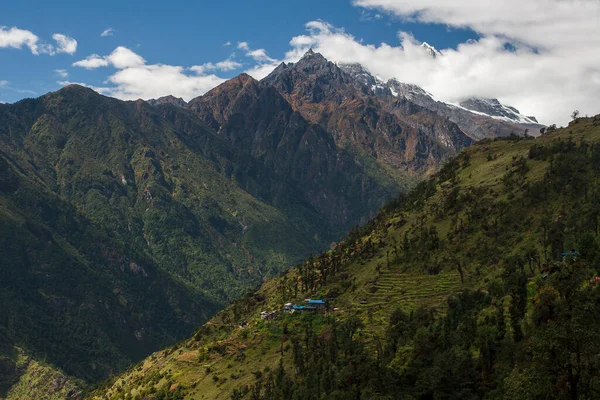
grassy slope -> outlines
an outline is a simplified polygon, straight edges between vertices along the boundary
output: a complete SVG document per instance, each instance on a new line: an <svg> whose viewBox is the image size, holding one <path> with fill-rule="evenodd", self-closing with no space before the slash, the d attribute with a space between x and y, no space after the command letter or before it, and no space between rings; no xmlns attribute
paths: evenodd
<svg viewBox="0 0 600 400"><path fill-rule="evenodd" d="M572 199L554 196L526 202L523 188L533 186L543 179L550 162L527 158L530 148L535 144L549 146L559 141L599 143L600 135L597 120L581 119L568 127L534 140L508 140L484 141L464 151L454 161L457 178L451 179L450 166L428 183L422 184L409 200L386 208L358 234L358 241L350 240L336 250L317 258L317 264L338 257L342 260L341 272L316 286L316 290L300 291L294 298L294 288L300 274L298 267L264 284L256 293L247 296L220 313L188 340L155 354L130 370L98 388L91 396L97 398L134 398L163 388L174 391L180 386L188 399L229 398L232 390L255 382L255 375L278 366L281 348L287 349L285 332L303 332L306 320L311 320L313 329L319 331L321 317L286 315L273 322L260 321L259 311L280 308L283 301L300 301L307 296L328 296L339 309L335 317L342 320L351 315L358 315L366 324L360 335L368 343L374 343L387 327L390 313L398 307L407 310L422 306L435 308L443 313L448 296L465 288L482 288L502 280L500 263L533 251L539 261L547 250L542 247L542 227L545 215L563 214L573 206ZM573 247L573 233L565 235L565 248ZM235 321L246 320L249 327L237 328ZM288 365L291 351L284 351L283 356ZM464 285L460 281L459 266L464 276ZM523 159L528 168L519 169Z"/></svg>
<svg viewBox="0 0 600 400"><path fill-rule="evenodd" d="M239 189L234 178L221 175L214 153L225 155L232 150L222 141L202 150L201 138L180 138L169 124L141 126L131 115L132 103L120 103L94 95L92 100L101 102L94 112L100 114L96 129L78 109L57 108L69 116L46 114L30 116L27 107L38 108L43 101L50 103L73 94L66 90L37 100L27 100L15 106L4 105L0 135L0 250L3 265L0 271L0 336L5 336L8 344L0 349L0 390L20 398L18 386L8 391L11 384L26 386L54 369L92 382L103 379L157 349L186 336L224 304L225 299L258 282L261 274L272 274L320 245L310 236L323 231L308 219L301 228L311 234L295 232L273 246L266 246L269 237L281 237L292 225L299 226L291 216ZM19 368L16 352L44 368ZM36 384L30 387L40 395L56 390ZM305 219L306 205L298 206L299 220ZM152 199L143 199L145 189L152 191ZM121 174L127 176L127 185L121 183ZM171 155L166 155L161 149L169 148ZM177 269L184 264L188 271Z"/></svg>
<svg viewBox="0 0 600 400"><path fill-rule="evenodd" d="M100 96L84 88L72 86L43 97L0 106L0 257L9 268L0 268L0 335L5 334L13 344L34 360L41 360L89 383L102 379L157 349L186 336L218 308L261 282L264 276L272 276L331 242L347 225L332 225L299 194L303 191L287 178L278 175L215 133L191 113L176 107L151 107L143 102L124 102ZM370 158L366 167L343 168L339 176L331 175L359 215L343 222L348 225L372 212L382 200L406 185L397 183ZM14 369L15 360L6 361L15 379L27 379L28 370L35 374L39 369ZM378 192L363 203L355 193L372 193L371 188ZM371 186L361 188L363 175L370 178ZM6 174L13 180L3 185Z"/></svg>
<svg viewBox="0 0 600 400"><path fill-rule="evenodd" d="M70 377L55 367L33 359L28 356L19 348L15 348L14 357L16 373L10 389L0 392L0 397L8 399L34 399L42 397L49 400L57 400L69 398L75 398L81 395L80 382L75 381Z"/></svg>

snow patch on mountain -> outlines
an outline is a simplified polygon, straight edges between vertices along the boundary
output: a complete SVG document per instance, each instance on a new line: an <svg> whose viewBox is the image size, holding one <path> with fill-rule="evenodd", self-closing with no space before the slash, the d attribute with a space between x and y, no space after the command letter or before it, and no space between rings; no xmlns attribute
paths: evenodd
<svg viewBox="0 0 600 400"><path fill-rule="evenodd" d="M470 98L457 104L452 105L463 108L469 111L483 115L487 115L497 119L522 123L537 124L538 122L536 118L522 115L519 110L514 107L502 104L498 99Z"/></svg>
<svg viewBox="0 0 600 400"><path fill-rule="evenodd" d="M436 49L436 48L430 45L426 42L423 42L421 45L422 48L427 51L429 55L433 58L436 58L443 55Z"/></svg>
<svg viewBox="0 0 600 400"><path fill-rule="evenodd" d="M431 93L416 85L401 82L394 78L385 82L379 77L373 76L368 70L358 63L347 64L338 62L338 67L351 76L359 86L365 87L377 96L403 98L445 117L461 126L472 138L479 139L487 137L502 136L512 133L519 134L527 130L534 135L542 125L538 123L535 117L526 116L514 107L502 104L498 99L470 98L458 103L453 103L437 98ZM425 42L422 47L434 57L442 56L437 50ZM498 124L490 124L485 122L485 118L496 120Z"/></svg>

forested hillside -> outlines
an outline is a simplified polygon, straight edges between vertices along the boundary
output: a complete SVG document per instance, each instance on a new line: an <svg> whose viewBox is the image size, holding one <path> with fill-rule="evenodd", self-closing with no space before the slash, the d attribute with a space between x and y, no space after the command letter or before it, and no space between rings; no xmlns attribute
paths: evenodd
<svg viewBox="0 0 600 400"><path fill-rule="evenodd" d="M354 226L366 223L382 205L436 170L472 140L454 124L405 100L393 101L394 111L387 111L370 89L319 55L310 52L291 70L260 82L243 73L187 103L170 95L153 101L123 101L99 95L91 89L73 84L35 99L25 99L14 104L0 104L0 251L2 255L0 310L0 369L7 371L0 385L0 392L16 393L10 388L33 386L42 393L49 387L23 383L44 378L36 362L59 381L47 394L62 393L73 377L89 385L114 374L151 353L184 338L233 299L338 240ZM288 98L284 83L289 72L305 99ZM321 118L312 118L303 106L307 98Z"/></svg>
<svg viewBox="0 0 600 400"><path fill-rule="evenodd" d="M27 388L26 379L44 377L31 363L39 362L55 372L60 384L40 387L60 393L67 375L89 383L107 378L156 350L187 336L229 301L312 253L323 249L349 227L366 218L402 187L388 178L381 180L328 140L326 132L303 121L275 91L268 91L253 100L262 113L253 121L259 132L243 129L247 139L260 134L265 139L253 154L230 138L219 134L190 111L170 104L153 106L143 101L125 102L99 95L92 90L74 85L41 97L0 106L0 340L0 396L14 385ZM336 201L338 214L330 219L317 204ZM268 126L277 137L266 140Z"/></svg>
<svg viewBox="0 0 600 400"><path fill-rule="evenodd" d="M310 258L220 312L189 339L156 354L91 392L89 397L112 399L426 399L591 399L600 397L600 357L595 349L600 339L600 240L600 117L578 119L565 128L549 132L538 139L513 137L485 140L463 151L431 179L384 207L378 216L326 252ZM303 304L305 298L326 299L330 308L325 312L282 313L283 303ZM277 311L271 319L260 319L262 311Z"/></svg>

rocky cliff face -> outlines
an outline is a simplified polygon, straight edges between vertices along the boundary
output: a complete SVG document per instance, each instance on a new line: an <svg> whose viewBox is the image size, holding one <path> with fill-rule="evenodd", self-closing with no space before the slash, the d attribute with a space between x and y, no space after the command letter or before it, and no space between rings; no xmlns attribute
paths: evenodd
<svg viewBox="0 0 600 400"><path fill-rule="evenodd" d="M74 85L42 97L0 107L0 283L0 339L6 338L6 351L0 348L0 369L15 369L2 355L22 346L33 360L43 360L89 382L101 379L162 346L180 339L228 301L336 240L353 226L367 220L378 208L418 179L438 169L445 160L472 143L475 136L424 101L415 87L399 96L400 87L382 83L360 67L339 67L311 50L297 64L283 64L260 83L244 73L188 103L170 96L152 101L122 102Z"/></svg>
<svg viewBox="0 0 600 400"><path fill-rule="evenodd" d="M169 96L164 96L157 99L151 99L147 101L150 105L156 106L166 104L172 104L176 106L183 107L184 107L188 104L181 98L177 98L171 95L167 95Z"/></svg>
<svg viewBox="0 0 600 400"><path fill-rule="evenodd" d="M237 148L242 149L246 154L282 180L286 181L298 189L298 198L305 201L334 226L340 226L346 228L365 217L365 210L374 211L381 203L381 199L388 198L401 188L400 184L395 182L380 167L370 173L357 159L344 149L337 146L332 135L319 125L308 121L288 103L273 86L259 82L246 75L242 75L221 85L205 95L190 102L190 109ZM281 187L273 190L276 196L281 196L287 188Z"/></svg>
<svg viewBox="0 0 600 400"><path fill-rule="evenodd" d="M456 124L459 128L471 138L475 140L491 137L507 136L512 134L523 135L527 129L529 134L536 134L542 126L537 121L534 117L524 116L514 107L502 105L497 99L487 99L471 98L458 105L450 104L438 100L432 95L417 85L407 84L394 79L384 82L370 74L366 69L359 64L340 64L339 67L353 77L359 84L367 86L373 94L381 98L393 98L404 99ZM428 51L434 51L428 48L423 47Z"/></svg>
<svg viewBox="0 0 600 400"><path fill-rule="evenodd" d="M460 103L460 106L472 111L485 114L490 116L512 121L516 123L520 123L537 124L538 122L535 117L527 116L523 116L518 109L511 106L506 106L502 104L496 99L470 98Z"/></svg>
<svg viewBox="0 0 600 400"><path fill-rule="evenodd" d="M0 338L6 338L8 350L22 346L34 360L42 359L72 375L90 381L101 379L163 346L182 338L220 307L262 281L326 246L354 225L367 218L402 188L381 166L364 164L349 152L336 146L332 136L322 127L306 120L272 87L242 75L184 107L140 101L126 102L101 96L87 88L71 86L38 98L0 107L0 251L2 255L0 307ZM0 368L10 369L13 363L1 362Z"/></svg>
<svg viewBox="0 0 600 400"><path fill-rule="evenodd" d="M293 108L310 121L321 126L332 134L337 146L350 148L374 158L380 164L397 171L420 174L434 170L447 158L472 142L457 125L434 113L407 100L384 96L385 88L373 83L373 78L357 67L355 76L325 59L321 54L309 51L297 64L282 64L262 82L273 86L289 101Z"/></svg>

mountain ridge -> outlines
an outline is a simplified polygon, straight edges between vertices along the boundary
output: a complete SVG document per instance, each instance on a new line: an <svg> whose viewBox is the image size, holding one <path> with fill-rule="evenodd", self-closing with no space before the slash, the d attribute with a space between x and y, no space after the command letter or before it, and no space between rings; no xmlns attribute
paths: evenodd
<svg viewBox="0 0 600 400"><path fill-rule="evenodd" d="M599 339L597 327L600 290L593 277L599 275L598 225L590 194L599 192L600 186L577 186L583 173L593 183L599 172L594 160L599 157L600 118L579 119L567 127L534 139L513 137L484 140L460 153L432 178L418 186L412 193L385 206L377 217L322 254L310 258L222 311L186 341L160 352L96 389L89 399L116 399L125 394L142 398L151 393L164 396L247 399L325 398L394 398L400 395L415 398L542 398L549 394L570 399L573 391L590 400L600 385L594 374L600 358L584 349ZM302 304L306 298L325 298L331 304L328 312L283 312L284 303ZM565 248L578 248L576 259L566 255ZM578 204L577 210L563 207L567 204ZM570 379L575 368L580 379Z"/></svg>
<svg viewBox="0 0 600 400"><path fill-rule="evenodd" d="M10 267L0 271L3 288L0 311L0 370L10 371L6 381L0 380L0 393L27 386L33 374L53 376L61 382L66 375L90 383L114 374L153 351L182 339L232 299L334 242L357 224L366 223L386 201L414 185L419 179L436 173L443 164L474 141L457 124L405 98L377 95L372 89L313 51L296 64L283 64L262 82L243 74L186 103L169 95L154 101L120 101L75 84L40 97L0 106L0 251ZM41 392L48 386L35 385Z"/></svg>
<svg viewBox="0 0 600 400"><path fill-rule="evenodd" d="M472 142L456 125L412 103L397 101L385 101L373 95L366 85L357 84L357 80L318 53L304 57L296 64L283 64L261 81L273 86L306 118L312 122L320 125L333 134L338 146L348 146L370 155L393 169L407 172L418 171L422 173L433 170L437 164Z"/></svg>
<svg viewBox="0 0 600 400"><path fill-rule="evenodd" d="M215 132L215 119L206 121L193 110L171 104L152 104L140 100L124 102L75 84L43 96L0 107L0 226L0 249L7 267L0 270L3 289L0 299L0 334L8 343L0 355L0 369L9 371L8 382L0 382L2 393L23 385L33 374L55 368L57 377L68 375L90 383L105 378L146 355L185 336L225 304L259 282L334 241L344 231L363 220L403 187L374 166L361 165L350 153L335 146L326 132L304 120L275 90L243 76L249 96L235 97L233 111L210 114L225 116ZM19 368L23 359L31 360L32 368ZM324 212L334 204L336 213ZM34 368L39 362L47 367Z"/></svg>

